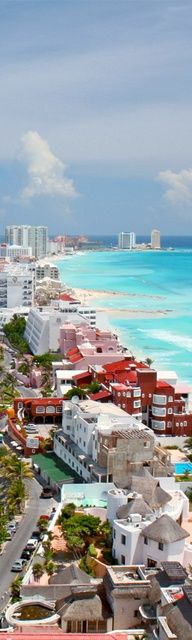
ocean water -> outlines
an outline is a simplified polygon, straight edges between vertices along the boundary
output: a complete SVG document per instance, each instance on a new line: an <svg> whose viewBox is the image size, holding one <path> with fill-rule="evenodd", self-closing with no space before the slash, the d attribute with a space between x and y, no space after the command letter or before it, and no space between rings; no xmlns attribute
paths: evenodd
<svg viewBox="0 0 192 640"><path fill-rule="evenodd" d="M65 258L62 262L58 262L62 281L70 286L111 292L111 297L95 301L98 306L118 309L115 317L109 316L110 323L120 334L121 342L139 356L152 358L155 366L159 369L174 369L182 379L192 384L192 239L176 241L172 237L172 242L167 241L167 246L176 247L179 241L183 248L176 248L172 251L149 252L123 252L108 250L83 253ZM171 310L171 315L159 316L146 318L122 319L121 309L134 309L154 312ZM118 297L113 295L113 291L126 294Z"/></svg>

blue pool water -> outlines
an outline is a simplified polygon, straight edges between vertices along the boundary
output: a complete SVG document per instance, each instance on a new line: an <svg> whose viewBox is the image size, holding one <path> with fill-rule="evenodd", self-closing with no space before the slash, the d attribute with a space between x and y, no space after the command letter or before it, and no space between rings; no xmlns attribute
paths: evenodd
<svg viewBox="0 0 192 640"><path fill-rule="evenodd" d="M182 474L183 474L187 471L190 471L188 472L192 473L192 463L188 462L184 463L176 463L175 466L175 473L179 475Z"/></svg>

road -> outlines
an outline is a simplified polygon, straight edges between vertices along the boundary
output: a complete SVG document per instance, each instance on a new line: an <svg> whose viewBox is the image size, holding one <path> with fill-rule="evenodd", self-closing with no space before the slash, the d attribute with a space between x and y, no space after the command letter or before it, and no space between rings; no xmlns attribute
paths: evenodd
<svg viewBox="0 0 192 640"><path fill-rule="evenodd" d="M52 498L50 499L39 499L42 488L35 479L31 480L28 480L28 491L29 497L26 512L18 528L11 541L7 543L6 549L0 557L0 614L4 609L10 596L9 591L9 587L17 574L11 573L11 568L13 564L20 556L24 547L26 546L27 542L36 526L37 521L40 515L50 513L52 507L55 504Z"/></svg>

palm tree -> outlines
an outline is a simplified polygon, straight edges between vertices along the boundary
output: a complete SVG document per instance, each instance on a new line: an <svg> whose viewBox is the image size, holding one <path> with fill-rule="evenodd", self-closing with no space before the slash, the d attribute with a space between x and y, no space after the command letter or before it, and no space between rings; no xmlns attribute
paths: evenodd
<svg viewBox="0 0 192 640"><path fill-rule="evenodd" d="M44 563L44 567L46 571L49 576L53 575L53 574L56 570L57 565L53 561L49 561Z"/></svg>
<svg viewBox="0 0 192 640"><path fill-rule="evenodd" d="M2 465L1 469L2 469L1 473L5 473L7 479L10 480L18 479L18 478L23 480L27 478L33 478L33 474L32 470L29 465L29 464L19 458L18 458L16 454L8 454L3 458Z"/></svg>
<svg viewBox="0 0 192 640"><path fill-rule="evenodd" d="M12 603L13 603L19 600L20 598L20 589L22 581L22 578L18 576L12 581L10 588L11 595L11 599Z"/></svg>
<svg viewBox="0 0 192 640"><path fill-rule="evenodd" d="M42 564L37 562L37 563L34 564L32 568L33 572L34 578L38 580L40 579L44 572L44 568Z"/></svg>
<svg viewBox="0 0 192 640"><path fill-rule="evenodd" d="M11 513L17 512L21 513L27 495L26 491L25 486L22 480L18 478L18 479L11 483L11 484L7 492L7 499L8 511L9 509Z"/></svg>
<svg viewBox="0 0 192 640"><path fill-rule="evenodd" d="M192 437L188 437L185 442L185 445L190 449L192 449Z"/></svg>

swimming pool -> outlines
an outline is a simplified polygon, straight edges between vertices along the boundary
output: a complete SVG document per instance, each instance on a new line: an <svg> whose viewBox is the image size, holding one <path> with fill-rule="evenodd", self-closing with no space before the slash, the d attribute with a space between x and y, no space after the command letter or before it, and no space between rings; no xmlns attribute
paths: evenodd
<svg viewBox="0 0 192 640"><path fill-rule="evenodd" d="M180 462L175 464L175 473L179 475L182 474L183 474L187 471L190 471L188 472L192 473L192 463L190 462L186 462L182 463Z"/></svg>

